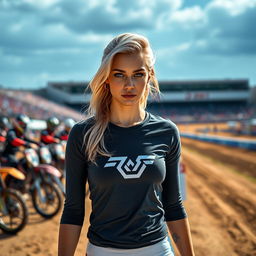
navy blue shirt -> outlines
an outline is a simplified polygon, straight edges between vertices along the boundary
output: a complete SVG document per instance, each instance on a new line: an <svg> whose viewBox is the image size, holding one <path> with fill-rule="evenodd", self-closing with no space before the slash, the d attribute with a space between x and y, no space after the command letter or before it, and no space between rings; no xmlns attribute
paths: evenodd
<svg viewBox="0 0 256 256"><path fill-rule="evenodd" d="M93 123L93 118L88 119L81 123L76 124L71 130L67 144L66 153L66 199L61 224L82 225L84 218L85 184L88 179L92 209L90 217L90 226L88 232L88 237L91 243L98 246L129 249L138 248L156 243L165 238L167 234L167 229L165 221L173 221L185 218L187 216L183 206L179 188L178 168L181 149L178 129L174 123L159 116L147 112L144 121L137 125L125 128L109 123L104 135L105 146L112 156L108 157L97 155L96 160L97 165L87 161L83 139L84 135Z"/></svg>

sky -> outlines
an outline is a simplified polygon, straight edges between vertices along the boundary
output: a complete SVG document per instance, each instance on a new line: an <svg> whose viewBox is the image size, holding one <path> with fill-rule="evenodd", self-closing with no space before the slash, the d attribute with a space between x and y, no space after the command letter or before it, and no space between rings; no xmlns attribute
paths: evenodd
<svg viewBox="0 0 256 256"><path fill-rule="evenodd" d="M48 81L91 81L99 66L104 48L113 37L121 33L129 32L142 34L149 39L156 58L156 74L159 81L174 80L235 79L248 79L250 85L256 85L256 0L128 0L21 0L0 0L0 85L6 88L27 89L38 89L46 86Z"/></svg>

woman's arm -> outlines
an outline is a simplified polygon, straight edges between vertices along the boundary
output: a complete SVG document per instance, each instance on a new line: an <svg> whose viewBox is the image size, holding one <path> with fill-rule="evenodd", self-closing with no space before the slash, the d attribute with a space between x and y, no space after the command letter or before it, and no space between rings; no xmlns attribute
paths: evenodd
<svg viewBox="0 0 256 256"><path fill-rule="evenodd" d="M181 256L195 256L193 248L192 241L189 224L188 219L189 218L185 218L183 219L182 219L174 221L168 221L167 223L169 230L176 245L178 249Z"/></svg>
<svg viewBox="0 0 256 256"><path fill-rule="evenodd" d="M82 227L82 226L67 224L60 224L59 234L58 251L58 256L73 256L77 246L79 239Z"/></svg>
<svg viewBox="0 0 256 256"><path fill-rule="evenodd" d="M163 205L165 212L165 219L170 232L176 244L181 256L194 256L194 254L188 219L187 214L183 205L182 199L180 194L179 173L179 162L181 151L181 146L179 133L178 129L174 125L173 134L171 140L170 149L165 158L166 164L166 176L164 181L162 184L163 189L162 196Z"/></svg>
<svg viewBox="0 0 256 256"><path fill-rule="evenodd" d="M81 129L82 129L81 125L76 124L71 130L69 138L67 142L65 158L66 180L66 195L64 207L60 223L59 234L59 239L58 256L73 256L80 236L81 228L83 225L85 210L85 195L87 176L88 175L87 168L87 164L82 146L83 135Z"/></svg>

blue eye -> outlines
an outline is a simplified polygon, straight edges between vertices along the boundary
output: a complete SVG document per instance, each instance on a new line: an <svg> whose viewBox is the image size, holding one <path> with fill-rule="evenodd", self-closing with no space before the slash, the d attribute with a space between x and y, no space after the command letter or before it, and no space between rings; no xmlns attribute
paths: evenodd
<svg viewBox="0 0 256 256"><path fill-rule="evenodd" d="M122 77L125 76L121 73L115 73L114 76L117 77Z"/></svg>
<svg viewBox="0 0 256 256"><path fill-rule="evenodd" d="M134 74L134 77L143 77L144 75L144 73L138 73Z"/></svg>

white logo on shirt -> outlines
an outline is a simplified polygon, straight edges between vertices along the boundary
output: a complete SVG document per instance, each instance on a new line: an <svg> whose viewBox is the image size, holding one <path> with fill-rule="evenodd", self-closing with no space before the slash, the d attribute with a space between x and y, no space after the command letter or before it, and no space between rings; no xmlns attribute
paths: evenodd
<svg viewBox="0 0 256 256"><path fill-rule="evenodd" d="M155 156L153 155L139 155L137 158L135 164L132 160L128 159L130 160L126 159L129 157L110 157L104 167L115 167L116 165L116 169L120 172L124 179L139 178L140 178L146 167L146 165L152 165L154 162ZM126 163L125 162L126 160L129 160Z"/></svg>

